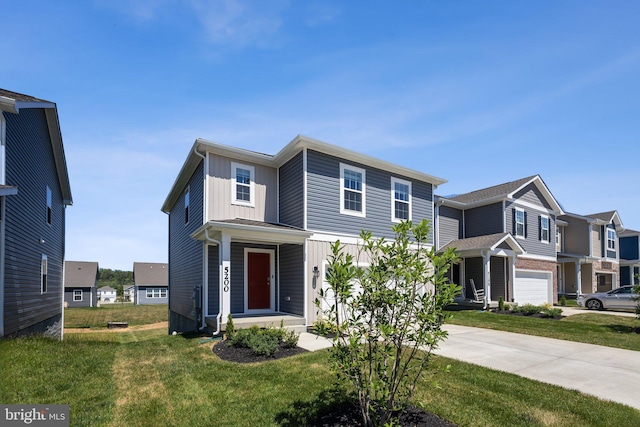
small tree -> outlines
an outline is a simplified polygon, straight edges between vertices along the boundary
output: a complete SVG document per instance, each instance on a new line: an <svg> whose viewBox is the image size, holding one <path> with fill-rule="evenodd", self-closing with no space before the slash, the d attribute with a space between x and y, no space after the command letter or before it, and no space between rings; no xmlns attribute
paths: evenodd
<svg viewBox="0 0 640 427"><path fill-rule="evenodd" d="M393 421L394 412L405 407L411 398L418 380L428 365L432 352L447 335L442 326L446 317L444 307L452 302L460 287L447 281L445 274L456 257L454 249L438 254L428 244L430 226L425 219L416 225L406 221L394 226L395 240L374 239L369 231L360 233L363 243L359 248L357 258L345 252L339 241L333 245L326 277L333 299L320 290L320 296L328 305L322 315L338 330L330 353L332 366L340 379L348 381L354 386L364 425L369 426L387 425ZM368 267L358 267L360 261L368 262ZM316 306L321 307L322 302L317 299Z"/></svg>

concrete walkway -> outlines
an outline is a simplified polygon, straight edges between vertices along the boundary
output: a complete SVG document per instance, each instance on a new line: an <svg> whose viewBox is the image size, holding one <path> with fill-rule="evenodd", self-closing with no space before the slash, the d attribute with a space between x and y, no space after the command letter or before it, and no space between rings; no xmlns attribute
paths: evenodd
<svg viewBox="0 0 640 427"><path fill-rule="evenodd" d="M604 310L600 311L590 310L580 307L558 307L562 309L562 313L564 316L568 316L576 314L584 314L588 313L597 314L601 314L618 316L627 317L636 317L636 313L629 311L618 311Z"/></svg>
<svg viewBox="0 0 640 427"><path fill-rule="evenodd" d="M637 393L640 382L640 352L561 340L492 330L454 325L445 325L445 329L449 332L449 337L440 346L436 354L501 371L508 372L539 381L557 385L609 400L621 403L640 409L640 398Z"/></svg>

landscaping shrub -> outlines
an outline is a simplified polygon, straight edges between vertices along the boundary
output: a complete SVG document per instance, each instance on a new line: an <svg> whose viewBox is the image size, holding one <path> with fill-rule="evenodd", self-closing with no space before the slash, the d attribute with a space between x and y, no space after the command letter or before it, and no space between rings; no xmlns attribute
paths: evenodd
<svg viewBox="0 0 640 427"><path fill-rule="evenodd" d="M565 295L562 295L559 300L559 305L562 306L566 306L567 304L567 300Z"/></svg>
<svg viewBox="0 0 640 427"><path fill-rule="evenodd" d="M278 350L281 343L284 348L293 348L297 346L299 335L294 331L289 331L282 326L278 328L272 327L262 329L257 326L253 326L246 329L233 329L231 336L227 333L227 345L239 348L250 348L257 355L270 357L274 355Z"/></svg>
<svg viewBox="0 0 640 427"><path fill-rule="evenodd" d="M543 307L541 311L544 314L548 317L554 318L558 318L562 316L562 309L558 308L548 307Z"/></svg>
<svg viewBox="0 0 640 427"><path fill-rule="evenodd" d="M525 315L532 315L540 313L542 309L540 306L536 306L531 304L525 304L525 305L513 307L515 308L511 311L522 313Z"/></svg>
<svg viewBox="0 0 640 427"><path fill-rule="evenodd" d="M498 307L500 311L503 311L504 309L504 299L501 295L498 300Z"/></svg>
<svg viewBox="0 0 640 427"><path fill-rule="evenodd" d="M228 339L232 338L235 332L235 327L233 321L232 315L230 314L229 313L226 327L226 331L227 339Z"/></svg>

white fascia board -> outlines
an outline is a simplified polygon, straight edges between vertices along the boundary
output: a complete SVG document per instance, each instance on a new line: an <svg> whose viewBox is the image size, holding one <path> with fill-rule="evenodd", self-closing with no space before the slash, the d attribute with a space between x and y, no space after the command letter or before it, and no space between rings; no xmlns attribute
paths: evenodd
<svg viewBox="0 0 640 427"><path fill-rule="evenodd" d="M268 242L275 244L286 243L302 243L313 233L301 230L275 229L253 225L237 224L215 221L209 221L193 233L191 237L198 240L203 240L205 228L215 232L223 232L231 236L233 240L257 241Z"/></svg>
<svg viewBox="0 0 640 427"><path fill-rule="evenodd" d="M489 248L494 252L498 246L505 242L511 247L514 252L518 254L522 254L526 252L523 247L519 244L515 238L510 234L507 234L497 242Z"/></svg>
<svg viewBox="0 0 640 427"><path fill-rule="evenodd" d="M258 164L275 168L279 167L274 160L274 156L243 149L218 143L200 138L195 140L200 152L209 152L236 160L244 161Z"/></svg>
<svg viewBox="0 0 640 427"><path fill-rule="evenodd" d="M9 112L14 114L18 113L18 109L16 106L16 102L14 99L2 96L0 96L0 110Z"/></svg>

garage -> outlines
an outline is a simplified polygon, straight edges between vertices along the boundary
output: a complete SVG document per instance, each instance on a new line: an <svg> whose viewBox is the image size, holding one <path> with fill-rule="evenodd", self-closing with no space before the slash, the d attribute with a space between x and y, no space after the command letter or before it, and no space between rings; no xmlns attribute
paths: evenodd
<svg viewBox="0 0 640 427"><path fill-rule="evenodd" d="M515 280L513 290L514 301L520 305L527 304L540 305L552 302L553 277L551 272L515 270Z"/></svg>

